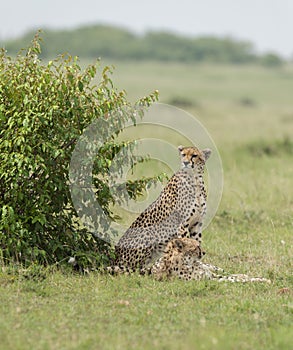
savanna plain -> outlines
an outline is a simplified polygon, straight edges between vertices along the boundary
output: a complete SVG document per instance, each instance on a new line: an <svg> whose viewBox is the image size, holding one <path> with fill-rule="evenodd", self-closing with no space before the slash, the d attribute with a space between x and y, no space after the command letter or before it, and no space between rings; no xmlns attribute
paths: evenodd
<svg viewBox="0 0 293 350"><path fill-rule="evenodd" d="M127 91L129 100L134 101L156 89L160 91L160 102L178 106L191 114L201 122L214 140L222 160L224 175L224 187L221 203L214 218L203 234L203 244L207 253L203 260L219 266L232 273L241 273L269 278L272 284L252 283L219 283L215 281L185 282L177 280L167 281L157 281L148 276L131 275L115 277L94 272L84 275L74 272L69 268L47 268L31 267L29 271L17 272L11 267L3 267L0 271L0 349L223 349L291 349L293 342L293 281L292 277L293 231L293 67L289 65L277 68L266 68L257 66L162 63L148 62L114 62L116 69L112 79L118 87ZM171 141L176 145L182 143L180 136L173 135ZM146 163L144 172L158 171L157 166L152 167ZM164 138L162 131L157 135L154 129L153 135Z"/></svg>

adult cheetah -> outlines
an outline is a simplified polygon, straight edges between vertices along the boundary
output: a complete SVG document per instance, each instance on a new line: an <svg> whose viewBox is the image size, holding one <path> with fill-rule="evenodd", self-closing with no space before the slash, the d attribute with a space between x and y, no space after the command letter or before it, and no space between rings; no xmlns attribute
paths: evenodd
<svg viewBox="0 0 293 350"><path fill-rule="evenodd" d="M197 241L200 246L201 240L203 219L206 212L206 194L203 176L205 164L211 153L209 149L200 150L196 147L187 147L179 146L178 148L181 160L181 169L173 175L157 199L143 212L138 217L131 225L117 243L115 247L116 259L114 264L117 269L121 269L128 271L133 271L137 269L142 272L149 270L154 263L161 257L168 242L176 237L180 238L187 237L191 238Z"/></svg>

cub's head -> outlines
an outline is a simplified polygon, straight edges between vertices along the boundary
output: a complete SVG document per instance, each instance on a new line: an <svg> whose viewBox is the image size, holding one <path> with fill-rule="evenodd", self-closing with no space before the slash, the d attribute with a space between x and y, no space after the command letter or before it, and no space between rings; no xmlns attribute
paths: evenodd
<svg viewBox="0 0 293 350"><path fill-rule="evenodd" d="M202 167L205 163L209 157L211 153L211 150L209 149L200 150L196 147L187 147L179 146L178 149L180 154L181 160L182 169L194 169L198 167Z"/></svg>
<svg viewBox="0 0 293 350"><path fill-rule="evenodd" d="M169 250L174 253L173 254L173 255L178 257L179 256L182 258L189 258L193 260L199 260L205 253L201 248L199 242L194 239L188 238L175 238L168 243L167 248Z"/></svg>

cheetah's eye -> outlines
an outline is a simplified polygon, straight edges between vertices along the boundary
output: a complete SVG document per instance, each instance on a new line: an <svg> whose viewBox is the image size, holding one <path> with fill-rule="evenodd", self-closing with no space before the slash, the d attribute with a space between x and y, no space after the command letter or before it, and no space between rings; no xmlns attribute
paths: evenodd
<svg viewBox="0 0 293 350"><path fill-rule="evenodd" d="M192 159L198 157L198 155L192 155Z"/></svg>
<svg viewBox="0 0 293 350"><path fill-rule="evenodd" d="M184 153L182 153L182 156L185 157L187 155Z"/></svg>

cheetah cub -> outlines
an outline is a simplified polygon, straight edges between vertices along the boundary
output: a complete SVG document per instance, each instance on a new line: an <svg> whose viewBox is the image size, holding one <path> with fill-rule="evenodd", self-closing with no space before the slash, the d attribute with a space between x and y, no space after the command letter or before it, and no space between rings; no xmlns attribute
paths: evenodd
<svg viewBox="0 0 293 350"><path fill-rule="evenodd" d="M263 282L270 283L271 281L265 278L259 277L250 277L244 274L226 274L223 269L209 264L204 263L199 260L202 256L202 252L198 242L193 239L187 238L175 238L168 243L162 257L152 266L151 273L156 279L161 280L161 279L178 278L184 280L212 280L234 282Z"/></svg>

